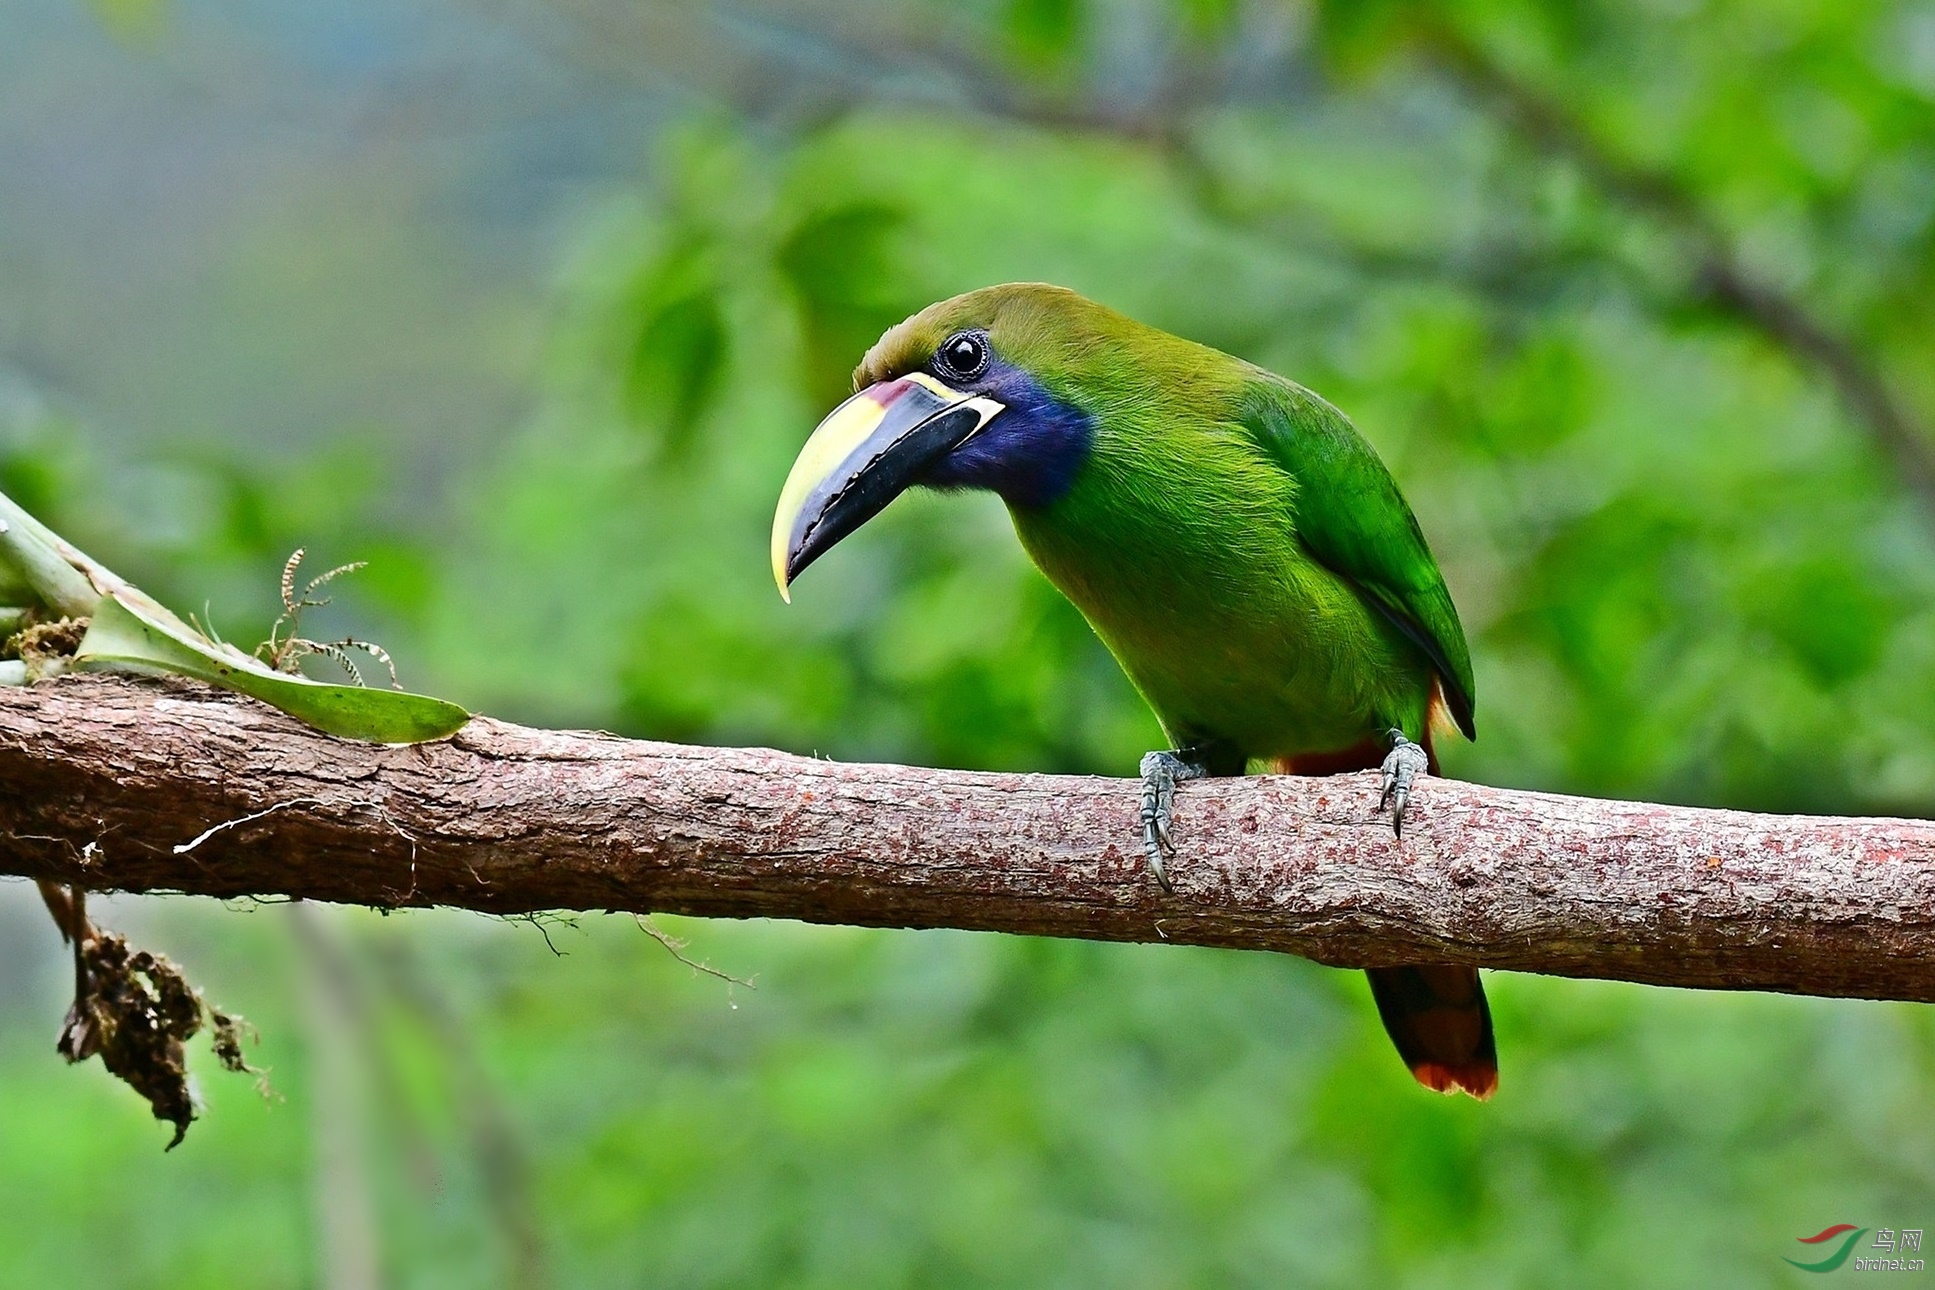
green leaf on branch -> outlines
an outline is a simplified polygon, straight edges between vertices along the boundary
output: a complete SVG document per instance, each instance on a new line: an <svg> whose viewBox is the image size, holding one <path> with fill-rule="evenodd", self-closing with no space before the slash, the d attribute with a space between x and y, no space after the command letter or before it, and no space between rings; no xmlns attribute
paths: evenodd
<svg viewBox="0 0 1935 1290"><path fill-rule="evenodd" d="M117 593L102 600L76 658L84 670L125 670L173 673L205 681L260 699L330 734L381 743L410 743L446 737L469 720L468 711L447 701L406 692L320 682L275 670L235 649L212 643L143 595L131 605Z"/></svg>
<svg viewBox="0 0 1935 1290"><path fill-rule="evenodd" d="M441 699L406 692L320 682L270 665L197 631L153 598L88 557L0 493L0 569L25 586L39 605L56 613L91 620L73 660L78 668L175 674L198 679L260 699L325 732L342 737L384 743L411 743L446 737L470 719L467 710Z"/></svg>
<svg viewBox="0 0 1935 1290"><path fill-rule="evenodd" d="M5 567L0 582L6 591L14 593L8 600L25 599L23 591L59 615L80 618L89 616L101 593L74 558L79 553L4 495L0 493L0 567Z"/></svg>

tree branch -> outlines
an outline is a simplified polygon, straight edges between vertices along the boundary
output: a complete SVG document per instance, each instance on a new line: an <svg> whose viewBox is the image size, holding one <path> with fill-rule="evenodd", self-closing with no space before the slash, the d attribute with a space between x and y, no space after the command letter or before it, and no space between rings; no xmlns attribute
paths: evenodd
<svg viewBox="0 0 1935 1290"><path fill-rule="evenodd" d="M762 750L702 748L526 729L482 718L441 744L386 748L331 739L257 703L186 683L81 676L0 692L0 871L100 890L178 891L225 897L274 894L384 906L444 904L503 914L571 908L979 930L1289 951L1341 967L1433 961L1671 985L1935 1001L1935 822L1793 817L1564 797L1430 779L1415 794L1402 845L1373 813L1374 776L1252 778L1188 784L1179 795L1173 897L1147 879L1136 840L1137 792L1128 781L837 764Z"/></svg>

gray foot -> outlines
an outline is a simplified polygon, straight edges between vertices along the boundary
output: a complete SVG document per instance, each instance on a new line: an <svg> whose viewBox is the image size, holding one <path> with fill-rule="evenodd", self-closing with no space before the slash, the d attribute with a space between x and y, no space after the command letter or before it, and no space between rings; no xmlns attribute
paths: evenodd
<svg viewBox="0 0 1935 1290"><path fill-rule="evenodd" d="M1165 892L1173 890L1166 871L1166 857L1174 855L1175 850L1170 834L1175 787L1178 783L1207 776L1206 766L1187 760L1186 755L1165 751L1145 753L1140 768L1143 781L1140 816L1143 833L1143 850L1148 867Z"/></svg>
<svg viewBox="0 0 1935 1290"><path fill-rule="evenodd" d="M1411 789L1417 777L1428 770L1429 758L1422 746L1409 740L1400 729L1393 728L1389 733L1393 748L1381 764L1382 790L1378 810L1392 809L1394 834L1401 839L1403 818Z"/></svg>

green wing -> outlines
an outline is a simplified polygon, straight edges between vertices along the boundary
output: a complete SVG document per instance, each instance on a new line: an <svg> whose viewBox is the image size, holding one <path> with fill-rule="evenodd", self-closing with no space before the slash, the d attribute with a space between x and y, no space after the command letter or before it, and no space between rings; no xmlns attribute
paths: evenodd
<svg viewBox="0 0 1935 1290"><path fill-rule="evenodd" d="M1386 467L1341 412L1304 388L1265 372L1250 384L1239 418L1268 455L1297 479L1297 529L1302 542L1318 561L1344 578L1431 657L1443 681L1447 706L1467 738L1475 738L1475 689L1467 642L1443 577L1414 516Z"/></svg>

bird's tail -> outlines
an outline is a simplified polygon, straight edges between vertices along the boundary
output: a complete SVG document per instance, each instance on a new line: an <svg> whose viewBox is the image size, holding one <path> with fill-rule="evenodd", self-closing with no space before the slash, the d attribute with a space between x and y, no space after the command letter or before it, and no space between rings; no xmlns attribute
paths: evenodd
<svg viewBox="0 0 1935 1290"><path fill-rule="evenodd" d="M1402 1060L1422 1085L1447 1095L1460 1090L1487 1101L1497 1088L1498 1072L1492 1020L1477 969L1457 964L1367 969L1367 974L1380 1017ZM1374 740L1338 752L1277 759L1273 767L1278 773L1320 775L1377 768L1386 749ZM1441 689L1434 688L1431 708L1420 737L1428 759L1429 774L1438 774L1432 727L1445 714Z"/></svg>
<svg viewBox="0 0 1935 1290"><path fill-rule="evenodd" d="M1498 1072L1492 1021L1477 969L1460 965L1433 965L1368 969L1367 974L1380 1017L1400 1056L1420 1083L1440 1093L1464 1092L1485 1101L1497 1088Z"/></svg>

